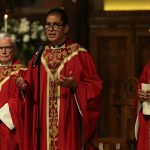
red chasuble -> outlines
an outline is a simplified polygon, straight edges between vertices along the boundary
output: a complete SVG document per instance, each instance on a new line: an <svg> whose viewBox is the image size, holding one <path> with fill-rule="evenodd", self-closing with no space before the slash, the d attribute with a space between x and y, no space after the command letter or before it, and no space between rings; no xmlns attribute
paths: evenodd
<svg viewBox="0 0 150 150"><path fill-rule="evenodd" d="M81 124L83 125L84 133L84 139L86 146L87 150L92 150L94 149L90 142L95 133L96 123L99 116L100 105L100 97L102 86L102 82L97 73L93 62L91 57L86 50L76 43L68 40L61 48L54 48L52 49L51 45L45 47L41 60L40 75L40 130L41 128L40 137L40 150L81 150L82 140L81 128ZM34 97L33 100L27 101L26 108L30 114L26 114L26 119L28 126L26 130L32 132L32 144L34 147L33 149L36 149L37 131L36 133L37 125L37 103L38 87L37 83L38 67L33 68L33 63L36 55L32 60L29 67L26 78L27 82L28 82ZM61 75L68 76L71 70L77 82L76 94L73 94L69 88L61 87L56 84L56 78ZM31 134L26 133L25 138L27 143L30 142ZM33 123L31 120L32 106L33 108ZM31 149L33 147L27 148L25 145L25 149ZM82 117L79 111L79 107L81 111ZM31 144L24 144L29 146ZM75 101L75 96L77 101ZM31 124L31 126L28 125Z"/></svg>
<svg viewBox="0 0 150 150"><path fill-rule="evenodd" d="M21 124L20 120L21 114L18 113L22 111L20 108L22 104L22 102L17 99L19 96L19 92L14 79L14 75L16 74L23 75L25 72L26 68L16 62L14 62L13 65L9 66L0 66L0 150L20 150L22 149L21 138L22 135L21 134L22 129L21 128Z"/></svg>
<svg viewBox="0 0 150 150"><path fill-rule="evenodd" d="M139 121L139 125L137 137L137 150L149 150L150 144L150 116L146 115L143 115L142 110L141 108L138 112ZM140 87L141 89L141 83L150 83L150 61L145 67L143 71L139 80L139 85L138 83L137 91ZM136 98L135 105L138 110L138 105L141 105L139 101L138 102L138 98Z"/></svg>

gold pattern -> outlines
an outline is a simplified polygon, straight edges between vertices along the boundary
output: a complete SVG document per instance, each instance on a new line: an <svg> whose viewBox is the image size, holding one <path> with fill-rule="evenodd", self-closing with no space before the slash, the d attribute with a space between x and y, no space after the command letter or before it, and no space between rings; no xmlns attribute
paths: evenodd
<svg viewBox="0 0 150 150"><path fill-rule="evenodd" d="M65 48L52 50L50 47L46 47L46 48L43 53L43 58L51 73L52 77L52 79L49 75L49 106L48 110L49 120L48 124L49 128L49 134L48 132L49 142L48 140L49 146L48 144L49 149L53 150L57 150L58 149L57 145L58 139L59 121L59 111L58 113L59 108L58 99L60 98L58 92L59 94L59 89L58 85L57 85L55 80L59 74L58 73L56 77L55 74L58 70L58 69L65 59L71 55L72 53L76 52L80 49L81 49L80 45L76 44L72 44L66 47Z"/></svg>
<svg viewBox="0 0 150 150"><path fill-rule="evenodd" d="M54 74L60 65L62 61L72 53L76 51L77 51L77 50L79 46L78 44L72 44L72 45L67 47L67 50L66 48L51 50L50 47L46 47L48 48L44 51L43 56L45 59L47 63L49 68L51 68L52 75L53 74Z"/></svg>
<svg viewBox="0 0 150 150"><path fill-rule="evenodd" d="M0 67L1 71L0 72L0 82L6 78L6 77L11 75L12 73L17 71L21 69L22 68L26 68L19 64L15 64L17 65L9 66L4 66Z"/></svg>

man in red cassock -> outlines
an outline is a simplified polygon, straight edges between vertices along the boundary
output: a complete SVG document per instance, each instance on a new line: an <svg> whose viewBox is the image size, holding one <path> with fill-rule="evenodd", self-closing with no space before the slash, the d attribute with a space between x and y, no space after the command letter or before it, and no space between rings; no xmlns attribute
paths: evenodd
<svg viewBox="0 0 150 150"><path fill-rule="evenodd" d="M93 61L90 55L83 47L67 38L67 34L69 27L68 22L68 18L64 10L57 8L49 11L46 18L45 26L45 30L47 37L49 41L48 45L44 46L40 64L40 91L38 91L38 67L35 60L37 60L39 53L33 57L31 61L25 78L27 85L30 89L31 93L33 93L33 99L29 101L26 101L26 104L25 127L24 149L27 150L31 149L50 150L79 150L84 149L89 150L93 150L94 148L91 143L92 139L95 135L96 124L99 116L100 107L100 96L102 88L102 82L96 71ZM38 123L38 95L40 92L40 134L37 133ZM21 89L25 83L20 85ZM27 143L32 141L33 143L28 144ZM37 66L34 68L33 66ZM32 144L31 148L30 144Z"/></svg>
<svg viewBox="0 0 150 150"><path fill-rule="evenodd" d="M21 105L21 102L18 102L19 91L17 88L16 83L14 79L14 75L19 74L20 76L24 74L26 69L26 68L17 62L14 57L16 50L16 46L15 41L10 34L6 33L0 33L0 150L22 150L22 144L20 144L24 141L21 141L21 130L22 132L21 125L22 127L19 117L21 117L21 114L19 114Z"/></svg>
<svg viewBox="0 0 150 150"><path fill-rule="evenodd" d="M137 117L135 129L137 141L137 150L149 150L150 148L150 112L149 114L150 108L148 108L149 103L145 108L145 102L148 103L150 102L150 88L149 90L150 84L150 61L144 68L139 80L139 82L137 88L137 95L135 103L136 108L137 112Z"/></svg>

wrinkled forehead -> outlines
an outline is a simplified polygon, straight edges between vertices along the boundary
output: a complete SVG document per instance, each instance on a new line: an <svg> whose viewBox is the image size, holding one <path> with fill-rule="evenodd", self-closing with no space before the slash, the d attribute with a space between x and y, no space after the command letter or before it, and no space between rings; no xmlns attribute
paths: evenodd
<svg viewBox="0 0 150 150"><path fill-rule="evenodd" d="M5 37L1 39L0 40L0 47L5 46L9 46L13 45L12 42L11 38L9 37Z"/></svg>

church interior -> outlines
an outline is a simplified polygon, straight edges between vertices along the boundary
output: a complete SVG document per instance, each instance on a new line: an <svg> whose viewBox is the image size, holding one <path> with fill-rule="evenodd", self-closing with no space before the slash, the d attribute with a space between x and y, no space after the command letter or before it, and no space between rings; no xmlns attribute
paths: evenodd
<svg viewBox="0 0 150 150"><path fill-rule="evenodd" d="M70 31L69 36L87 49L92 56L96 65L99 74L103 81L103 89L101 97L101 104L99 108L101 113L97 126L98 138L93 139L93 143L96 148L110 150L120 149L123 150L135 150L136 141L134 135L134 128L136 117L136 113L134 107L134 100L136 87L138 79L144 67L149 60L150 56L150 0L75 0L4 0L0 0L0 27L2 28L6 22L5 16L7 13L7 26L9 26L9 22L12 18L18 20L25 17L30 21L38 20L42 24L46 12L50 9L56 7L61 7L65 9L69 16ZM32 53L27 52L17 56L28 60L23 60L27 65L28 61L31 57Z"/></svg>

